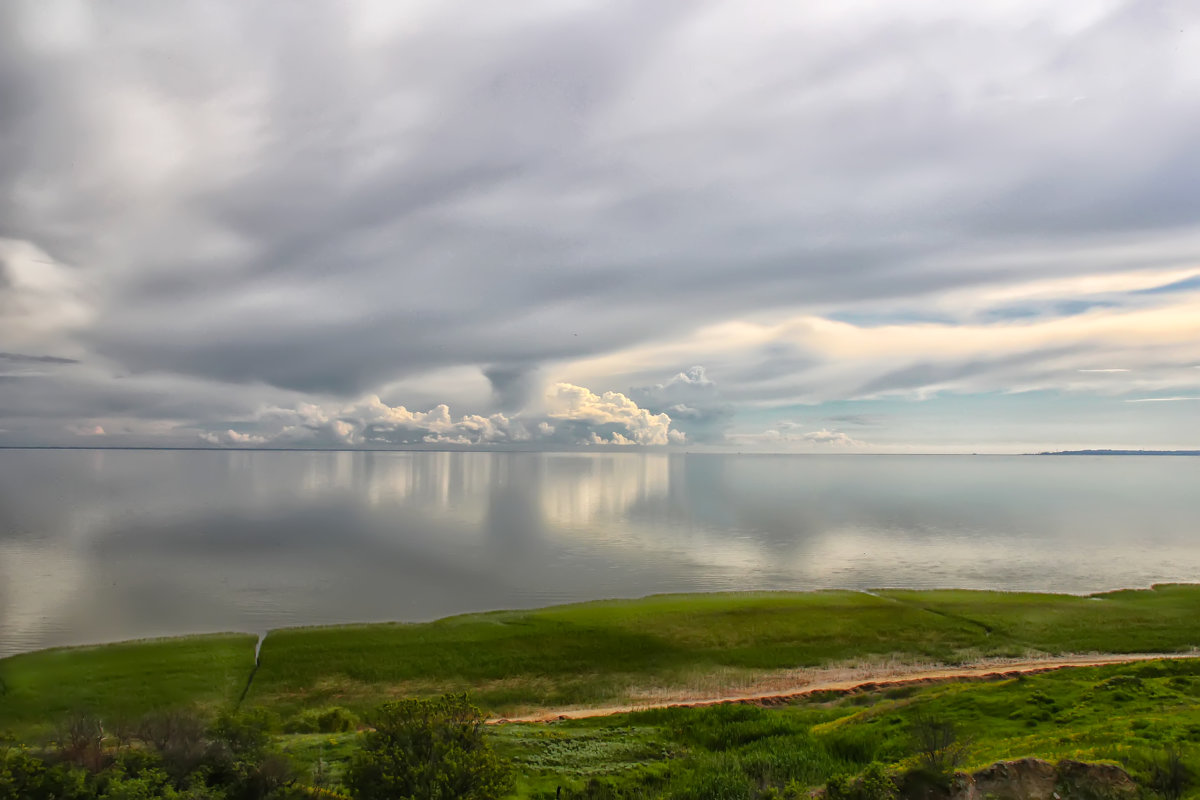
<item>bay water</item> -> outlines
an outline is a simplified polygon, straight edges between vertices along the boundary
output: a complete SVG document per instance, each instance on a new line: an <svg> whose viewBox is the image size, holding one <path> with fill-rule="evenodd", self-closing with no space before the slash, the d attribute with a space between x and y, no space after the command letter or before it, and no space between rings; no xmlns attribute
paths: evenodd
<svg viewBox="0 0 1200 800"><path fill-rule="evenodd" d="M1080 593L1174 581L1200 582L1200 457L763 455L581 452L566 453L0 450L0 657L43 647L198 632L266 630L286 626L358 621L427 620L456 613L668 592L955 587Z"/></svg>

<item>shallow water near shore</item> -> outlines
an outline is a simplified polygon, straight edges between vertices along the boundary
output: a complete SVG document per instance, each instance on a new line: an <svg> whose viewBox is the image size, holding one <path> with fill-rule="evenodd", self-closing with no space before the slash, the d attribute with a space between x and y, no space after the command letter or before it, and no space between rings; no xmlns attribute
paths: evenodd
<svg viewBox="0 0 1200 800"><path fill-rule="evenodd" d="M461 612L668 592L881 587L1022 589L1080 593L1200 577L1200 457L758 456L639 453L423 453L418 452L0 451L0 656L48 646L207 631L259 631L282 626L354 621L425 620Z"/></svg>

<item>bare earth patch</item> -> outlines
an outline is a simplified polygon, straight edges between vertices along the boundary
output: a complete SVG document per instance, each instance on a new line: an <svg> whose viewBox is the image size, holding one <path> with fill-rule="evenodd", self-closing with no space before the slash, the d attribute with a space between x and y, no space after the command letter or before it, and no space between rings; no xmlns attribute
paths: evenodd
<svg viewBox="0 0 1200 800"><path fill-rule="evenodd" d="M1031 674L1073 667L1085 667L1163 659L1197 658L1197 653L1092 654L1015 658L988 658L965 664L953 665L892 661L874 662L777 671L755 675L731 674L729 682L717 687L711 686L719 676L708 675L683 687L630 687L630 702L618 705L537 710L527 714L491 719L490 724L513 722L542 722L603 716L671 706L700 706L742 702L770 705L821 692L848 692L956 680L1000 680L1022 674Z"/></svg>

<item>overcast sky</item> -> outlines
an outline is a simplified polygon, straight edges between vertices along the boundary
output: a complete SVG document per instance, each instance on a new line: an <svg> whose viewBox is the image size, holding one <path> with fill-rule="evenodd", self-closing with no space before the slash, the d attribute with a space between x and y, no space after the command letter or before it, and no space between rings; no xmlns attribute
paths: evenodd
<svg viewBox="0 0 1200 800"><path fill-rule="evenodd" d="M511 445L530 447L619 444L786 451L1015 451L1085 447L1200 448L1200 5L1190 0L732 2L551 0L543 3L325 2L15 0L0 4L0 444L286 446Z"/></svg>

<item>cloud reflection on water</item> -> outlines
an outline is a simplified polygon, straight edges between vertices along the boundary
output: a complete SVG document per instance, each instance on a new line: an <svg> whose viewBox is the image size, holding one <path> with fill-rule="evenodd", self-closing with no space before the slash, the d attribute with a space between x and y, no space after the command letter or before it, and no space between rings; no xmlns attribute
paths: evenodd
<svg viewBox="0 0 1200 800"><path fill-rule="evenodd" d="M476 453L126 452L6 451L0 459L0 654L49 645L162 634L360 620L427 619L458 612L670 591L955 586L1086 591L1200 577L1200 547L1193 528L1200 506L1192 491L1200 475L1200 459L730 456L647 453Z"/></svg>

